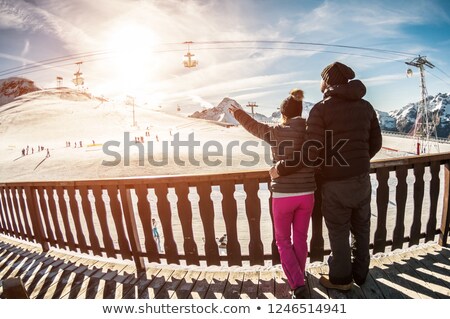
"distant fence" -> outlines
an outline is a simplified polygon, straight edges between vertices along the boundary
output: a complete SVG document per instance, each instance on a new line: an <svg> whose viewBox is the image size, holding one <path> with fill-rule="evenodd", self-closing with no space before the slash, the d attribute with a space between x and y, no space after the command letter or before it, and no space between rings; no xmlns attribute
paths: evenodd
<svg viewBox="0 0 450 319"><path fill-rule="evenodd" d="M133 260L138 269L144 269L146 262L198 265L202 262L208 265L242 265L244 261L254 265L261 265L268 261L279 264L279 256L276 248L271 220L271 199L268 187L270 181L267 171L202 175L126 178L62 182L34 182L0 183L0 234L40 244L45 252L52 247L94 255ZM374 253L402 247L406 243L410 246L422 241L439 240L440 245L446 245L449 233L450 187L450 153L374 161L371 165L371 177L377 185L373 199L374 227L371 245ZM310 244L310 261L321 261L329 252L325 245L321 208L320 184L312 219L312 230ZM163 243L162 251L158 250L158 238L153 237L152 220L155 216L161 223ZM221 251L216 238L223 234L217 230L218 221L224 223L224 232L228 235L225 252ZM389 225L389 219L394 220L393 229Z"/></svg>
<svg viewBox="0 0 450 319"><path fill-rule="evenodd" d="M416 139L418 137L414 137L413 135L407 133L392 131L382 130L382 134L385 135L395 136L412 139ZM437 137L439 138L434 137L430 137L430 140L433 141L440 143L443 143L450 144L450 140L449 138L445 138Z"/></svg>

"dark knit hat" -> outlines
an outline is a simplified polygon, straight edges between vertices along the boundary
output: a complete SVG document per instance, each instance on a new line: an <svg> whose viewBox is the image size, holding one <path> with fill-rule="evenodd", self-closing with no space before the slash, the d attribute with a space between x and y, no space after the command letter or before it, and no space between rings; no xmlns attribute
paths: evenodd
<svg viewBox="0 0 450 319"><path fill-rule="evenodd" d="M355 77L354 71L349 67L339 62L334 62L324 68L321 74L322 79L329 85L331 86L333 85L344 84Z"/></svg>
<svg viewBox="0 0 450 319"><path fill-rule="evenodd" d="M282 114L288 118L291 118L302 115L302 103L301 99L300 101L295 100L292 96L290 96L284 100L281 104L280 109L281 114Z"/></svg>

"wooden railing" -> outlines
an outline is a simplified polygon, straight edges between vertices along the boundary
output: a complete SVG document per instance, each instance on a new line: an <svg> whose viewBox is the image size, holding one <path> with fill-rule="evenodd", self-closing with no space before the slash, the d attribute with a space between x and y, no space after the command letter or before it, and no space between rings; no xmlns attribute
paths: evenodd
<svg viewBox="0 0 450 319"><path fill-rule="evenodd" d="M93 180L64 182L29 182L0 184L0 233L19 239L39 243L46 252L52 247L99 256L134 260L138 269L145 269L145 262L168 263L196 265L203 263L207 265L241 265L245 262L258 266L268 261L279 264L279 257L273 237L268 173L264 171L222 174ZM446 245L449 233L450 189L450 152L435 155L374 161L371 165L371 177L374 185L372 203L372 247L374 253L400 248L407 242L410 246L420 242L438 239L441 245ZM322 221L320 188L319 184L312 220L310 247L310 261L321 261L329 252L328 245ZM152 218L157 218L161 227L162 252L158 250L157 241L152 232ZM227 244L225 250L219 247L217 240L223 233L227 233Z"/></svg>

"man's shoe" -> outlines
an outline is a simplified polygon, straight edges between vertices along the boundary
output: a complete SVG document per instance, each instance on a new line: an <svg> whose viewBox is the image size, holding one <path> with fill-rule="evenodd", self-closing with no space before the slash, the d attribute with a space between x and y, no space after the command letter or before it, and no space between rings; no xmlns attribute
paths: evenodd
<svg viewBox="0 0 450 319"><path fill-rule="evenodd" d="M336 289L342 291L347 291L351 290L353 283L354 282L351 282L347 284L334 284L329 280L329 276L327 275L322 275L319 281L320 284L326 288L331 289Z"/></svg>
<svg viewBox="0 0 450 319"><path fill-rule="evenodd" d="M292 295L292 299L309 299L309 297L308 290L306 286L301 286L299 287L298 287L294 290Z"/></svg>

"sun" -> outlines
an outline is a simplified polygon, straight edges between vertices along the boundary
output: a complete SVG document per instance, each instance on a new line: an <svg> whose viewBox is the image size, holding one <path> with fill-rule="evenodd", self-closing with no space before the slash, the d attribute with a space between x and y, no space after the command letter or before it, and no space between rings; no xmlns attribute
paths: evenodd
<svg viewBox="0 0 450 319"><path fill-rule="evenodd" d="M117 76L121 78L123 82L130 86L140 83L151 76L156 64L154 60L155 58L153 53L157 42L157 37L151 29L145 27L132 24L123 24L112 29L109 35L108 49L111 53L113 64L113 68Z"/></svg>

